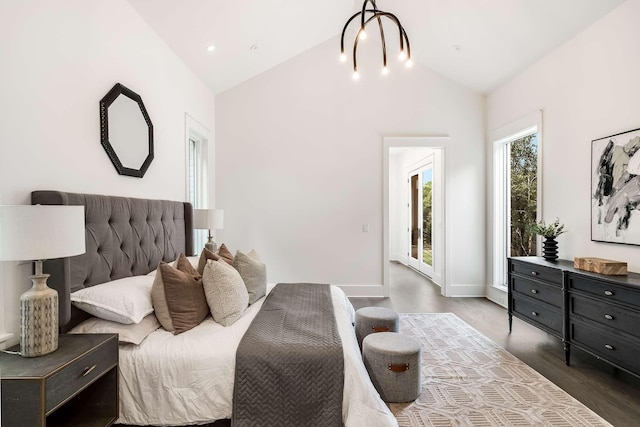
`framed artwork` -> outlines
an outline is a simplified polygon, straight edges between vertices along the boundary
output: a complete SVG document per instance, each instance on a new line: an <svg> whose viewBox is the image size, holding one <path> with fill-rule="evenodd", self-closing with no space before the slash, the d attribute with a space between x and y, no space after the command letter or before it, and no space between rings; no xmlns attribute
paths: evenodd
<svg viewBox="0 0 640 427"><path fill-rule="evenodd" d="M592 141L591 180L591 241L597 241L636 245L640 245L640 129L625 132Z"/></svg>

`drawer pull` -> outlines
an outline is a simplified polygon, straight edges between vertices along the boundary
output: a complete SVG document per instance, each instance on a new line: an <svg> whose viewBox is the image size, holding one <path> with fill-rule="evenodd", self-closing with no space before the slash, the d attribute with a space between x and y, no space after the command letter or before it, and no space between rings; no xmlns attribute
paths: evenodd
<svg viewBox="0 0 640 427"><path fill-rule="evenodd" d="M533 289L530 291L534 294L538 294L538 290L534 289Z"/></svg>
<svg viewBox="0 0 640 427"><path fill-rule="evenodd" d="M614 350L614 347L611 345L607 344L603 346L608 350Z"/></svg>
<svg viewBox="0 0 640 427"><path fill-rule="evenodd" d="M607 296L613 296L614 294L614 292L609 290L605 290L604 293Z"/></svg>
<svg viewBox="0 0 640 427"><path fill-rule="evenodd" d="M612 315L606 314L605 313L604 318L608 320L612 320L615 318Z"/></svg>
<svg viewBox="0 0 640 427"><path fill-rule="evenodd" d="M82 376L83 377L84 377L90 374L97 366L98 365L94 365L92 366L87 368L83 371Z"/></svg>
<svg viewBox="0 0 640 427"><path fill-rule="evenodd" d="M533 276L538 276L539 273L535 271L532 271L531 274Z"/></svg>
<svg viewBox="0 0 640 427"><path fill-rule="evenodd" d="M532 311L531 315L532 314L533 316L537 316L540 314L538 312Z"/></svg>

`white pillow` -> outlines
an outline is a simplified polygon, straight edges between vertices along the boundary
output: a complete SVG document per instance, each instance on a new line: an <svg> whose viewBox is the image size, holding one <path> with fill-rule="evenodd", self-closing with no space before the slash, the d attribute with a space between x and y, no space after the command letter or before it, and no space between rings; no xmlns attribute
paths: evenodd
<svg viewBox="0 0 640 427"><path fill-rule="evenodd" d="M202 281L207 302L214 320L223 326L229 326L239 319L246 308L248 307L249 297L246 287L242 278L236 269L222 260L215 261L209 260L204 269Z"/></svg>
<svg viewBox="0 0 640 427"><path fill-rule="evenodd" d="M197 256L190 256L186 257L194 268L195 269L197 270L199 263L200 257L199 255Z"/></svg>
<svg viewBox="0 0 640 427"><path fill-rule="evenodd" d="M88 333L114 333L118 334L118 340L122 343L129 343L138 345L152 332L158 329L161 325L154 314L150 314L137 324L124 324L96 318L91 318L81 323L70 330L69 333L77 334Z"/></svg>
<svg viewBox="0 0 640 427"><path fill-rule="evenodd" d="M154 277L144 275L124 278L82 289L72 293L70 297L72 304L86 312L102 319L124 324L139 323L146 316L153 312L151 293Z"/></svg>

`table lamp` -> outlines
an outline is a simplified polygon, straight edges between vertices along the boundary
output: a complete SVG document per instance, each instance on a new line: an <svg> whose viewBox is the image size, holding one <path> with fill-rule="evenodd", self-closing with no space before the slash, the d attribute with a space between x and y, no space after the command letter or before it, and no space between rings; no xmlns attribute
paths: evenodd
<svg viewBox="0 0 640 427"><path fill-rule="evenodd" d="M208 242L205 244L205 248L214 253L217 249L217 244L213 241L212 230L219 230L223 229L224 219L224 211L220 209L194 209L194 229L208 229Z"/></svg>
<svg viewBox="0 0 640 427"><path fill-rule="evenodd" d="M46 282L50 274L43 274L42 261L48 259L68 257L85 253L84 206L65 206L23 205L21 206L0 206L0 261L35 261L35 275L29 276L33 284L32 288L21 295L20 302L21 329L20 334L21 356L26 357L42 356L58 349L58 296L57 291L48 287Z"/></svg>

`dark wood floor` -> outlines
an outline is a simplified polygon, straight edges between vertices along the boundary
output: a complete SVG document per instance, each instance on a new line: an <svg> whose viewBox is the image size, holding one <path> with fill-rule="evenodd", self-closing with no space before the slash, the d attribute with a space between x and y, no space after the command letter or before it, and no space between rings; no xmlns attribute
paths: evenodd
<svg viewBox="0 0 640 427"><path fill-rule="evenodd" d="M349 298L356 309L365 306L383 306L392 308L399 312L449 312L453 313L530 366L615 426L640 426L640 379L612 367L577 349L571 351L571 366L565 366L562 343L556 338L518 319L513 318L513 333L509 333L506 309L484 298L445 298L440 295L440 288L413 270L395 263L390 264L390 298Z"/></svg>

